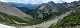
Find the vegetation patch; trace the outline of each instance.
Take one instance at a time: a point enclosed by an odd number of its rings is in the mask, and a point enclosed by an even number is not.
[[[80,25],[80,15],[79,11],[76,11],[74,14],[73,12],[69,15],[64,17],[61,21],[56,24],[57,25],[52,24],[49,28],[62,28],[60,27],[64,28],[68,26],[74,27],[75,26]]]
[[[5,23],[7,25],[24,25],[22,26],[28,25],[32,25],[39,24],[44,21],[46,20],[40,19],[35,19],[27,17],[23,17],[21,18],[17,16],[9,15],[5,13],[1,12],[0,13],[0,21],[1,23]]]

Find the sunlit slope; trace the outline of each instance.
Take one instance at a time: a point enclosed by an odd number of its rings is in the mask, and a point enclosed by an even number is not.
[[[58,21],[56,25],[54,25],[54,24],[49,27],[52,28],[80,28],[80,9],[78,7],[76,10],[75,8],[75,12],[74,10],[70,15],[63,17],[63,19]]]
[[[24,13],[18,9],[14,7],[11,5],[10,5],[7,3],[0,2],[0,23],[10,25],[14,25],[12,24],[17,25],[24,24],[28,25],[26,24],[30,25],[32,24],[28,22],[31,22],[33,18],[31,18],[33,17],[29,15]]]
[[[29,22],[33,19],[28,17],[20,18],[17,16],[10,15],[0,12],[0,23],[10,25],[14,25],[12,24],[17,25],[23,24],[21,25],[26,24],[27,25],[28,23],[30,26]]]
[[[0,12],[3,12],[11,15],[20,16],[30,16],[26,14],[21,11],[15,7],[14,7],[11,5],[10,5],[7,3],[0,2]]]

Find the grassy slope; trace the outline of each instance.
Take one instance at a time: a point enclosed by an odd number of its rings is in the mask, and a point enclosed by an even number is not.
[[[55,25],[52,25],[48,28],[58,28],[62,27],[65,28],[67,26],[75,26],[80,25],[80,11],[78,10],[75,11],[77,12],[70,14],[72,15],[69,15],[63,18],[63,20],[59,22]]]
[[[16,16],[10,15],[0,12],[0,22],[2,23],[6,23],[8,25],[31,25],[38,24],[42,22],[44,21],[40,19],[34,19],[26,17],[20,18]]]

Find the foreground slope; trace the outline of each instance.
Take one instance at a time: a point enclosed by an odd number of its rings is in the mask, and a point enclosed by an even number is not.
[[[32,18],[33,20],[32,16],[29,15],[24,13],[15,7],[14,7],[11,5],[10,5],[7,3],[0,2],[0,19],[2,20],[0,20],[2,24],[6,23],[7,20],[7,23],[12,25],[13,24],[24,24],[25,22],[25,24],[29,22],[29,20],[30,22]],[[28,21],[27,22],[27,20],[28,20]],[[2,23],[3,22],[5,23]]]
[[[67,16],[63,17],[63,19],[58,21],[55,26],[54,23],[49,27],[52,28],[80,28],[80,1],[75,1],[69,4],[71,4],[71,5],[70,9],[71,7],[74,11],[70,14]],[[72,5],[73,5],[73,6],[72,7]]]

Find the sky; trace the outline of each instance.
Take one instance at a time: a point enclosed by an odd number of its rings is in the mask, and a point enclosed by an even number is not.
[[[69,3],[75,1],[80,1],[78,0],[0,0],[0,1],[5,2],[15,2],[20,3],[24,3],[28,4],[26,3],[36,4],[47,3],[45,2],[54,1],[56,3],[62,3],[64,1]]]

